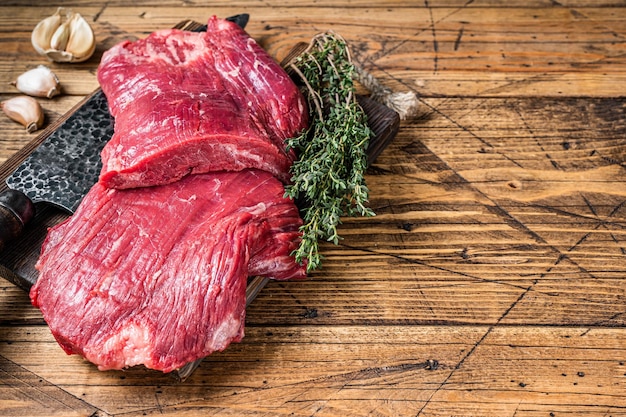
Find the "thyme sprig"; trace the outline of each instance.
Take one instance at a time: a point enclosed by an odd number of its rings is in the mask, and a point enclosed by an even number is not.
[[[364,172],[367,167],[367,149],[371,134],[365,113],[356,100],[354,80],[356,73],[346,41],[332,31],[315,36],[306,50],[290,64],[292,69],[303,81],[309,104],[311,123],[309,129],[298,136],[287,141],[288,148],[296,151],[298,158],[291,168],[292,184],[287,186],[285,195],[299,202],[304,223],[301,227],[302,239],[299,247],[293,254],[298,262],[307,262],[307,272],[321,267],[322,256],[319,252],[319,241],[324,240],[337,244],[340,239],[337,229],[342,216],[373,216],[374,212],[366,206],[369,192],[364,179]]]

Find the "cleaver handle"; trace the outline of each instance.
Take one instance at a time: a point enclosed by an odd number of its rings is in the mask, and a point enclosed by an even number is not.
[[[7,243],[16,238],[21,234],[26,224],[34,217],[35,209],[34,205],[30,199],[23,193],[19,191],[10,189],[0,194],[0,251],[3,250]]]

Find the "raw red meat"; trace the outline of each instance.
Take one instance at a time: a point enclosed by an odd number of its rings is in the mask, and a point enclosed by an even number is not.
[[[308,124],[308,114],[304,97],[282,68],[244,31],[234,23],[214,17],[209,20],[206,33],[171,30],[158,31],[139,41],[121,43],[106,52],[98,69],[98,79],[108,100],[111,113],[115,119],[115,134],[102,152],[103,166],[100,181],[107,187],[126,188],[170,183],[190,173],[255,168],[269,171],[283,182],[289,182],[289,169],[295,155],[285,150],[284,140],[297,135]]]
[[[297,209],[291,200],[283,198],[284,188],[271,174],[256,169],[237,172],[192,175],[169,185],[122,190],[109,189],[100,184],[93,187],[72,217],[51,229],[43,246],[38,265],[40,276],[30,294],[33,304],[40,308],[54,336],[67,353],[79,353],[102,369],[119,369],[139,364],[167,372],[226,347],[231,341],[239,341],[244,334],[245,292],[247,276],[261,275],[278,279],[305,277],[305,267],[296,263],[290,253],[298,245],[301,221]]]

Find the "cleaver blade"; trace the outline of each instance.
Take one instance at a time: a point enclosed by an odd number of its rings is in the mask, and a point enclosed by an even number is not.
[[[34,214],[34,203],[47,203],[57,207],[71,214],[75,211],[84,196],[98,180],[101,167],[100,152],[113,134],[113,119],[109,113],[106,97],[101,90],[97,90],[68,118],[53,132],[40,145],[5,181],[9,189],[0,195],[0,250],[10,240],[18,236],[25,225]]]
[[[23,192],[33,203],[42,202],[49,203],[70,213],[75,211],[83,197],[97,181],[102,165],[100,158],[100,152],[113,134],[113,120],[109,113],[107,101],[102,91],[98,90],[30,155],[6,180],[8,188]]]

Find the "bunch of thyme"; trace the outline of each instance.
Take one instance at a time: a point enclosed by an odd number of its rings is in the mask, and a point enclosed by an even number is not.
[[[308,48],[290,66],[305,83],[311,117],[310,128],[299,136],[288,140],[286,145],[298,153],[298,159],[292,166],[292,184],[287,186],[285,195],[298,201],[304,221],[300,246],[293,254],[298,262],[307,261],[307,272],[316,269],[322,264],[318,241],[325,240],[337,244],[340,238],[336,226],[341,223],[341,216],[371,216],[375,213],[366,206],[369,191],[365,183],[363,174],[367,167],[367,149],[371,134],[365,113],[356,100],[354,83],[355,69],[345,40],[333,32],[325,32],[313,38]]]

